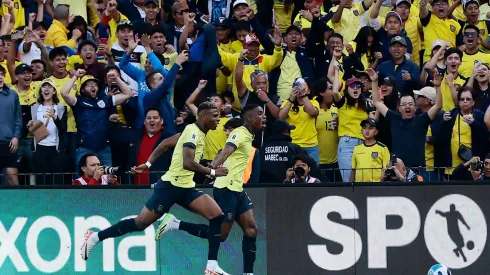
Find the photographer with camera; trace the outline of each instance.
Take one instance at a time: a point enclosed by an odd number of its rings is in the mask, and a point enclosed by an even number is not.
[[[119,185],[116,174],[125,171],[116,167],[107,167],[101,166],[100,160],[96,155],[91,153],[87,153],[82,156],[78,164],[79,170],[81,177],[77,179],[73,180],[72,185],[109,185],[107,184],[115,185]]]
[[[310,168],[313,164],[314,160],[307,155],[301,154],[295,157],[293,163],[294,163],[293,167],[288,169],[286,172],[286,178],[283,183],[320,183],[320,180],[309,175]]]
[[[390,182],[417,182],[422,181],[410,168],[406,168],[405,164],[401,159],[397,158],[395,154],[391,154],[389,164],[388,162],[387,168],[383,169],[383,175],[381,181]]]
[[[460,181],[469,180],[467,181],[476,180],[490,180],[490,154],[486,154],[484,161],[481,161],[479,157],[476,156],[464,163],[462,163],[456,167],[451,176],[451,180],[462,180]]]

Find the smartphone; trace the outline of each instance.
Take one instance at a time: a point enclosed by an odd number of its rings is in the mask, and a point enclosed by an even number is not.
[[[298,78],[298,80],[297,78],[293,84],[293,88],[299,88],[304,82],[305,84],[305,80],[302,78]]]
[[[107,45],[107,43],[108,39],[106,38],[100,38],[99,41],[99,45]],[[97,54],[103,55],[104,53],[100,51],[98,51]]]

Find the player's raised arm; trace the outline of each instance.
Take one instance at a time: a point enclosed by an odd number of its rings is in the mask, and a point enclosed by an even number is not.
[[[160,156],[171,148],[175,147],[179,138],[181,134],[179,133],[178,133],[162,141],[154,150],[150,156],[147,162],[131,169],[131,173],[135,174],[139,174],[145,172]]]
[[[215,169],[202,166],[202,165],[195,161],[194,156],[195,158],[195,148],[190,147],[188,146],[184,146],[183,151],[183,168],[190,171],[199,173],[207,175],[216,176],[216,177],[225,176],[228,174],[228,169],[224,167],[220,167]]]

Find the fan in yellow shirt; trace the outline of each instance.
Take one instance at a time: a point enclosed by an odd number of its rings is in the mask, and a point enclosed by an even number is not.
[[[459,88],[463,86],[467,81],[464,77],[458,74],[458,70],[461,64],[463,53],[459,49],[455,48],[451,48],[446,50],[445,54],[446,66],[446,74],[445,74],[441,84],[441,88],[443,103],[442,110],[447,111],[452,110],[455,106],[455,102],[457,102],[457,95]]]
[[[465,48],[462,59],[462,63],[457,72],[463,76],[463,77],[468,78],[471,76],[474,67],[476,63],[481,63],[490,64],[490,54],[483,52],[479,49],[480,41],[480,30],[477,26],[473,25],[466,25],[463,32],[463,40]]]
[[[480,49],[486,52],[490,52],[490,43],[488,39],[490,28],[490,21],[485,19],[479,19],[479,16],[481,7],[479,7],[479,2],[474,0],[470,0],[463,3],[464,13],[466,17],[464,21],[459,21],[460,24],[463,30],[466,25],[475,25],[479,30],[481,40],[480,41]],[[461,43],[461,36],[465,33],[460,33],[458,41],[458,47]]]
[[[378,134],[377,121],[371,117],[361,122],[362,132],[364,142],[355,147],[352,156],[352,169],[349,180],[351,182],[380,182],[382,177],[382,169],[386,167],[390,160],[390,153],[387,147],[383,144],[376,141],[374,137]]]
[[[39,96],[39,86],[41,82],[37,81],[32,83],[32,70],[29,65],[23,63],[15,68],[15,73],[16,85],[9,86],[18,93],[20,105],[24,106],[24,105],[28,106],[36,103]]]
[[[449,5],[447,0],[435,0],[433,3],[433,12],[429,11],[427,4],[428,0],[420,0],[420,17],[423,28],[425,48],[424,58],[423,61],[424,63],[430,60],[431,48],[432,43],[437,40],[447,41],[451,43],[451,47],[455,47],[457,34],[459,33],[461,28],[460,24],[449,16]]]
[[[310,20],[308,19],[303,15],[305,11],[309,11],[311,14],[312,10],[312,9],[319,8],[320,8],[320,12],[321,16],[326,15],[324,11],[322,3],[324,1],[314,0],[308,0],[304,1],[304,10],[300,11],[296,16],[293,22],[293,24],[301,28],[302,29],[307,29],[311,28],[311,18]]]
[[[352,3],[352,0],[342,0],[339,5],[331,8],[330,11],[334,13],[332,17],[331,21],[329,21],[329,26],[334,29],[336,33],[340,33],[344,38],[344,42],[347,43],[353,40],[361,27],[361,17],[364,12],[369,9],[373,2],[373,0],[365,0],[361,2]]]
[[[241,52],[232,54],[225,52],[218,47],[218,51],[222,60],[222,64],[231,70],[233,74],[233,78],[235,79],[234,72],[238,62],[244,62],[244,67],[243,80],[248,90],[252,91],[250,75],[257,69],[268,73],[270,72],[281,64],[283,55],[283,49],[279,46],[282,41],[282,37],[279,33],[275,32],[273,38],[273,42],[276,46],[272,55],[264,55],[259,52],[260,44],[258,38],[253,34],[246,35],[245,44],[246,55]],[[236,81],[233,81],[233,92],[235,96],[235,104],[234,108],[238,110],[240,109],[240,103],[236,86]]]
[[[310,100],[308,96],[310,93],[309,89],[305,81],[301,78],[300,78],[294,82],[289,100],[283,101],[279,114],[279,118],[285,120],[290,124],[296,126],[296,129],[292,130],[291,133],[292,142],[300,146],[304,150],[318,163],[319,159],[318,139],[316,129],[316,118],[319,113],[319,103],[315,100]],[[297,82],[299,85],[295,86]]]

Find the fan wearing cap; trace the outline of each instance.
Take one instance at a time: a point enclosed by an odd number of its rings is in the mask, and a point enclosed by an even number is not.
[[[129,41],[134,39],[134,35],[132,23],[129,21],[120,21],[116,30],[116,34],[118,41],[112,45],[111,52],[117,66],[119,66],[119,63],[123,57],[129,50]],[[137,45],[133,50],[130,56],[129,63],[137,67],[144,67],[145,63],[141,64],[141,57],[144,52],[146,52],[145,48],[141,45]],[[135,94],[138,92],[138,85],[137,80],[130,77],[125,73],[123,71],[122,77],[125,81],[129,83],[129,86]]]
[[[374,1],[372,0],[365,0],[361,2],[355,2],[354,4],[352,0],[341,0],[339,5],[333,7],[329,10],[334,14],[328,24],[336,33],[340,33],[344,38],[344,41],[347,43],[353,40],[361,27],[361,17],[370,7]]]
[[[387,146],[380,142],[376,141],[375,137],[378,133],[377,122],[374,118],[369,118],[362,121],[360,124],[364,141],[355,147],[352,154],[352,170],[349,178],[349,182],[381,182],[382,170],[390,161],[390,153]]]
[[[54,17],[53,21],[46,34],[45,45],[55,47],[65,46],[72,49],[76,48],[77,44],[77,40],[81,37],[82,33],[77,29],[73,29],[71,39],[68,39],[68,35],[69,31],[67,27],[69,23],[69,7],[65,5],[58,5],[54,10]]]
[[[430,61],[424,64],[422,71],[421,69],[420,84],[422,86],[433,86],[431,81],[433,78],[433,71],[436,70],[440,74],[445,74],[446,70],[446,63],[444,58],[446,49],[450,46],[450,43],[439,40],[433,42],[432,48],[431,57]]]
[[[410,94],[404,94],[402,93],[398,101],[398,112],[393,111],[388,109],[378,93],[373,93],[373,104],[377,111],[391,123],[392,145],[392,152],[400,158],[410,167],[425,167],[425,149],[426,135],[430,124],[437,116],[442,106],[442,94],[440,86],[441,75],[437,75],[437,78],[433,81],[436,88],[436,100],[434,105],[425,113],[416,116],[415,98]],[[368,73],[372,79],[373,90],[378,90],[378,74],[373,70],[369,68]]]
[[[425,180],[430,181],[437,181],[439,177],[434,167],[441,167],[443,166],[441,154],[443,149],[437,142],[436,138],[434,137],[436,133],[439,133],[440,129],[440,122],[443,116],[444,112],[441,109],[437,115],[438,119],[433,120],[428,129],[426,137],[425,150],[425,156],[426,168],[422,171],[422,175]],[[425,87],[419,90],[415,90],[414,93],[416,96],[416,107],[418,108],[417,113],[423,113],[427,112],[434,106],[436,99],[436,89],[433,87]]]
[[[38,97],[37,93],[39,89],[39,82],[32,82],[32,73],[33,71],[29,65],[22,63],[15,68],[15,85],[10,87],[17,92],[19,96],[19,100],[21,105],[31,105],[36,103]]]
[[[480,38],[480,43],[479,48],[483,51],[490,52],[490,43],[488,40],[488,36],[490,29],[490,21],[485,19],[479,20],[480,12],[479,2],[475,0],[464,0],[462,2],[465,16],[465,20],[458,20],[461,26],[462,30],[458,35],[457,40],[457,45],[458,47],[464,44],[464,30],[467,25],[472,25],[476,26],[479,30]]]
[[[260,43],[257,36],[253,34],[249,34],[245,38],[244,48],[241,53],[235,53],[233,54],[225,52],[218,47],[218,49],[223,65],[232,70],[235,80],[233,83],[233,92],[238,99],[235,71],[238,63],[242,63],[244,68],[243,73],[243,80],[248,90],[252,91],[250,79],[251,74],[257,69],[268,73],[282,64],[283,50],[280,46],[282,41],[282,36],[276,32],[274,34],[274,42],[276,46],[272,55],[260,54]],[[233,107],[239,109],[239,106],[236,105]],[[238,100],[234,103],[239,104]]]
[[[396,86],[396,79],[391,76],[383,79],[379,79],[378,83],[380,88],[379,92],[385,105],[391,110],[396,111],[397,109],[398,99],[400,94],[399,93]],[[375,137],[378,141],[384,144],[391,150],[392,148],[392,139],[391,126],[390,122],[383,117],[379,117],[377,127],[379,131],[378,135]]]
[[[430,60],[431,48],[432,43],[436,40],[449,41],[453,48],[456,44],[456,38],[461,28],[460,24],[455,20],[450,17],[448,0],[436,0],[432,2],[433,11],[429,11],[427,4],[429,0],[420,0],[420,17],[423,28],[425,48],[424,58],[423,61],[426,62]]]
[[[374,117],[374,111],[367,100],[361,95],[362,88],[362,84],[360,80],[356,78],[351,78],[346,81],[342,97],[339,91],[341,87],[338,81],[338,68],[335,73],[337,76],[333,84],[333,93],[335,106],[338,108],[338,129],[339,145],[337,150],[338,162],[343,182],[349,182],[350,171],[352,162],[352,154],[354,147],[362,143],[363,136],[359,128],[359,125],[361,121],[369,117]]]
[[[463,36],[464,36],[463,40],[465,47],[461,64],[458,69],[458,73],[462,75],[463,77],[468,78],[471,76],[474,67],[476,63],[481,63],[490,64],[490,54],[484,52],[479,49],[481,38],[480,34],[480,30],[477,26],[468,24],[464,27]]]
[[[291,92],[291,88],[295,79],[302,78],[308,79],[312,81],[314,80],[314,73],[313,64],[309,56],[306,48],[302,46],[302,33],[301,29],[294,25],[287,28],[284,40],[286,44],[286,47],[283,51],[283,59],[280,67],[272,72],[270,82],[271,83],[269,91],[272,93],[277,93],[281,99],[286,100],[289,96]]]
[[[380,78],[384,79],[385,77],[392,76],[396,78],[397,90],[401,92],[406,91],[411,93],[411,91],[419,86],[420,77],[420,73],[419,66],[410,60],[406,59],[407,47],[407,42],[405,38],[401,36],[396,36],[391,39],[390,46],[391,60],[386,61],[380,64],[377,69],[380,75]]]
[[[77,164],[84,153],[93,153],[98,155],[103,165],[111,166],[112,162],[107,132],[110,115],[113,107],[121,104],[127,101],[133,95],[131,90],[120,77],[114,72],[109,72],[108,79],[114,79],[121,92],[120,94],[114,95],[107,95],[99,93],[98,80],[89,75],[85,75],[85,71],[79,69],[71,79],[65,84],[61,90],[61,95],[66,103],[73,108],[73,112],[77,123],[78,133],[78,138],[76,154],[76,162]],[[81,78],[80,96],[75,96],[69,93],[78,78]]]
[[[381,63],[392,59],[392,55],[390,50],[391,44],[392,39],[398,36],[403,37],[405,41],[405,45],[407,49],[405,54],[408,59],[410,59],[413,50],[411,41],[402,31],[403,22],[401,17],[396,11],[391,11],[386,14],[386,18],[383,29],[381,21],[378,17],[379,11],[382,1],[376,3],[370,17],[369,25],[375,29],[378,33],[379,45],[378,49],[382,54],[382,58],[379,62]]]

